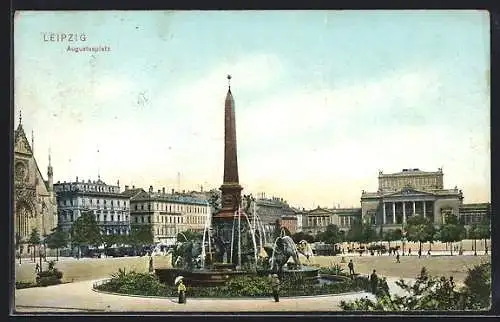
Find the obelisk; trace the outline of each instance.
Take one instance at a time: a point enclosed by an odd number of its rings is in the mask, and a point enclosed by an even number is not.
[[[224,168],[223,183],[220,188],[221,192],[221,208],[218,213],[214,215],[213,220],[214,227],[217,231],[219,236],[222,237],[226,244],[231,240],[233,225],[233,220],[241,202],[241,194],[242,188],[239,183],[237,156],[236,124],[235,119],[235,103],[231,92],[231,88],[230,84],[231,76],[228,74],[228,89],[225,100],[224,133]]]

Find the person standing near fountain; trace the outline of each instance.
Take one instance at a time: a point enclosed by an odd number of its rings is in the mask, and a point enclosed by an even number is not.
[[[352,259],[351,259],[348,264],[349,270],[349,274],[350,272],[351,277],[353,277],[355,273],[354,272],[354,265]]]
[[[375,268],[370,276],[371,293],[376,294],[378,283],[378,277],[376,273],[376,272]]]
[[[279,302],[279,294],[280,282],[279,278],[277,274],[272,274],[271,279],[271,281],[272,291],[275,302]]]
[[[178,294],[178,303],[181,304],[185,304],[186,302],[186,287],[183,282],[183,278],[180,278],[178,282],[178,288],[177,286]]]

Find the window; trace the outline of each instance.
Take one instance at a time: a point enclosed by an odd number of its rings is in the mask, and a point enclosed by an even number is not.
[[[107,219],[107,215],[104,215],[104,220],[106,223]]]
[[[113,200],[111,200],[111,206],[113,206]]]
[[[104,200],[104,205],[108,204],[107,203],[107,200]]]
[[[98,198],[97,200],[97,204],[100,204],[100,200]]]
[[[121,216],[120,215],[116,216],[118,217],[117,220],[120,221],[121,221]]]
[[[138,223],[138,217],[135,217],[135,223]]]

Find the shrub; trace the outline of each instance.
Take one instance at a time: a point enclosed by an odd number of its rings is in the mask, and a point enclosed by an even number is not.
[[[476,266],[470,270],[465,282],[466,286],[461,290],[456,290],[454,284],[448,279],[444,277],[437,278],[429,275],[424,267],[414,283],[410,286],[403,279],[395,283],[409,295],[400,296],[389,294],[388,289],[384,286],[380,285],[381,291],[376,293],[376,301],[365,298],[349,302],[342,301],[341,306],[344,311],[412,311],[419,310],[423,311],[438,310],[475,310],[488,308],[491,300],[490,290],[487,285],[491,285],[491,263]],[[361,283],[366,283],[362,278]]]
[[[55,285],[60,284],[63,276],[63,273],[55,268],[55,263],[54,261],[50,261],[48,266],[48,270],[38,272],[36,278],[36,285],[39,286],[44,286]]]
[[[35,287],[38,285],[32,282],[16,281],[16,289],[21,289]]]
[[[104,291],[120,293],[153,296],[177,296],[177,290],[175,286],[170,285],[166,285],[160,282],[156,276],[146,273],[127,272],[121,269],[116,273],[112,274],[112,278],[107,282],[95,288]],[[268,296],[272,293],[270,279],[266,276],[249,275],[251,276],[237,276],[227,281],[224,285],[212,287],[200,287],[187,285],[186,296],[201,297],[247,297]],[[299,274],[289,274],[283,279],[280,290],[281,296],[293,296],[327,294],[338,293],[363,290],[364,284],[360,284],[357,280],[346,279],[345,281],[328,284],[313,284],[305,280],[303,276]]]

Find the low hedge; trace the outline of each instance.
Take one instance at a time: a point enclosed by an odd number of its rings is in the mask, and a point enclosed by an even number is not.
[[[177,288],[172,285],[166,285],[160,282],[156,276],[147,273],[127,272],[120,270],[118,274],[113,274],[112,278],[104,283],[95,287],[98,290],[116,293],[136,295],[151,296],[173,297],[177,296]],[[186,295],[190,297],[218,297],[223,298],[246,297],[262,297],[271,296],[272,292],[270,280],[266,277],[254,276],[244,276],[236,277],[228,281],[223,286],[205,287],[200,287],[187,285]],[[285,277],[280,288],[280,295],[284,297],[289,296],[304,296],[315,295],[334,294],[358,291],[366,291],[370,290],[370,284],[367,277],[359,277],[352,279],[344,279],[341,281],[333,283],[324,283],[312,284],[307,282],[300,276],[292,276]]]

